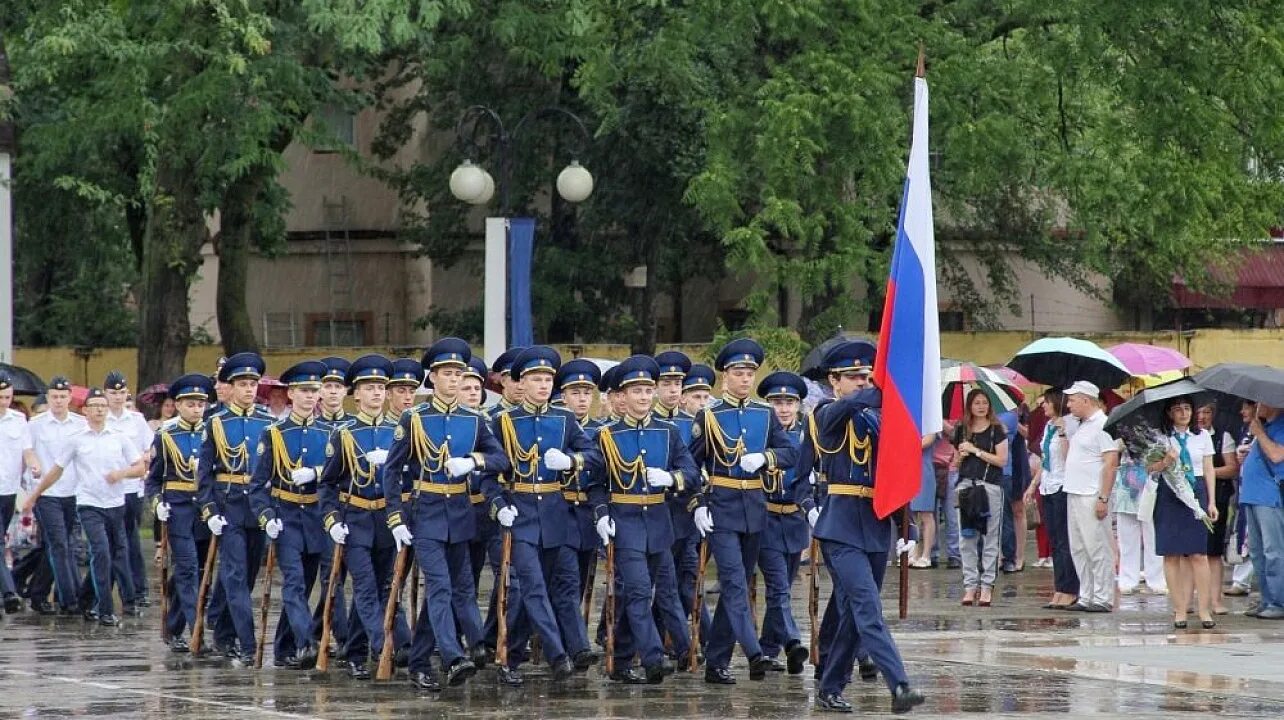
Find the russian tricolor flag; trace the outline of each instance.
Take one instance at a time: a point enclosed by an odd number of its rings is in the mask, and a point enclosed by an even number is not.
[[[940,353],[933,222],[928,149],[928,88],[921,66],[915,80],[913,128],[908,168],[886,294],[873,379],[882,391],[882,417],[875,482],[874,510],[881,519],[904,506],[917,494],[921,480],[922,435],[941,431]]]

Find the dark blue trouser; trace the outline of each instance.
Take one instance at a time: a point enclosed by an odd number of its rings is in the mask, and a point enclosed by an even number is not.
[[[1002,478],[1001,484],[1003,500],[1003,515],[1001,531],[1001,559],[1005,562],[1015,563],[1016,555],[1016,536],[1014,526],[1014,517],[1012,508],[1013,492],[1013,479],[1009,474]]]
[[[307,553],[307,544],[302,535],[292,523],[287,523],[276,541],[277,566],[280,570],[282,579],[281,602],[281,616],[278,621],[274,644],[275,657],[283,659],[313,644],[313,612],[310,601],[322,560],[322,552]]]
[[[570,549],[564,547],[542,548],[514,538],[511,544],[511,566],[517,576],[517,589],[510,589],[510,598],[517,598],[519,602],[510,602],[508,621],[510,630],[509,643],[509,667],[516,667],[521,663],[524,646],[532,630],[542,637],[545,657],[551,665],[567,655],[558,621],[564,613],[560,611],[555,615],[554,605],[550,598],[550,589],[545,579],[546,574],[558,578],[558,584],[573,588],[577,572],[570,554],[563,555],[561,551]],[[584,636],[577,598],[569,598],[576,625],[580,626],[580,637]],[[517,623],[518,616],[524,614],[526,619],[522,626]],[[558,606],[565,608],[568,598],[562,598]],[[569,584],[564,577],[568,572],[572,576]],[[582,648],[588,648],[586,638]],[[563,556],[567,562],[559,561]]]
[[[851,668],[856,657],[858,646],[867,650],[891,689],[909,682],[902,660],[883,618],[879,590],[886,567],[887,554],[883,552],[872,553],[841,543],[822,540],[822,551],[834,584],[835,607],[838,616],[836,631],[830,643],[830,650],[825,658],[820,687],[822,693],[841,694],[850,677]]]
[[[1067,495],[1063,490],[1043,496],[1044,519],[1046,523],[1052,549],[1054,584],[1054,591],[1079,596],[1079,581],[1071,555],[1068,532]]]
[[[261,530],[244,527],[238,524],[228,524],[219,537],[219,552],[218,575],[224,598],[224,604],[219,623],[225,623],[231,630],[242,653],[248,656],[253,654],[256,646],[251,592],[262,556],[255,552],[255,545],[261,553],[264,535]]]
[[[8,546],[0,540],[0,595],[6,596],[17,593],[14,580],[7,564],[3,559]],[[16,495],[0,495],[0,539],[7,533],[15,508]]]
[[[51,567],[57,602],[64,609],[75,610],[78,604],[79,576],[71,535],[72,528],[76,521],[76,505],[74,497],[56,497],[40,496],[34,507],[34,513],[40,529],[41,543]],[[36,602],[44,599],[48,588],[32,588],[31,599]]]
[[[390,590],[396,555],[395,547],[347,545],[343,558],[352,584],[352,612],[348,615],[346,637],[343,655],[349,662],[365,663],[372,652],[377,655],[382,651],[384,618]],[[404,612],[399,605],[394,620],[394,642],[398,649],[408,644],[411,636]],[[337,619],[331,619],[337,626]]]
[[[186,628],[191,628],[195,623],[196,604],[201,568],[201,559],[195,538],[196,523],[200,522],[198,509],[191,503],[171,503],[171,514],[164,527],[167,534],[171,567],[170,575],[171,585],[168,591],[169,612],[166,622],[171,636],[177,636]]]
[[[660,666],[663,659],[663,646],[652,612],[652,588],[663,565],[672,566],[672,559],[669,550],[653,553],[616,548],[615,553],[615,581],[617,588],[616,627],[614,652],[617,669],[626,668],[635,653],[640,654],[644,667]]]
[[[759,551],[760,534],[718,530],[716,529],[707,537],[710,553],[717,566],[720,586],[720,596],[709,628],[706,655],[708,668],[728,668],[735,645],[738,641],[747,657],[753,659],[762,654],[748,603],[748,582],[755,568]]]
[[[125,493],[124,520],[127,546],[126,563],[131,583],[137,598],[147,597],[149,589],[146,572],[146,561],[143,554],[140,533],[143,515],[144,502],[141,494]]]
[[[760,637],[763,654],[775,658],[782,648],[800,640],[800,632],[792,612],[790,600],[790,589],[797,576],[800,564],[800,554],[782,552],[778,550],[764,548],[760,550],[759,563],[764,578],[766,607]]]
[[[424,575],[425,583],[424,603],[427,609],[427,618],[441,654],[443,666],[448,667],[465,654],[459,640],[461,632],[471,645],[481,641],[481,619],[476,602],[476,592],[472,582],[472,567],[468,542],[451,543],[429,539],[415,538],[414,545],[416,560]],[[430,641],[427,634],[421,632],[417,621],[414,645]]]
[[[581,597],[578,593],[579,583],[579,572],[575,549],[565,546],[541,549],[538,555],[542,578],[559,633],[560,646],[568,655],[573,655],[589,649],[587,634],[582,617]],[[524,602],[520,606],[513,604],[509,614],[510,622],[510,661],[518,655],[513,648],[525,648],[533,628],[529,616],[530,608]],[[545,653],[550,662],[558,659],[547,647]],[[517,540],[513,542],[515,564]],[[548,637],[540,631],[546,645]]]
[[[671,549],[666,549],[661,553],[653,553],[652,555],[663,555],[663,560],[659,566],[652,569],[652,580],[654,588],[653,609],[653,623],[667,633],[673,654],[680,657],[690,649],[690,639],[689,616],[686,612],[679,593],[675,564],[673,560]]]
[[[77,510],[89,550],[89,576],[95,598],[95,606],[100,617],[115,614],[112,592],[113,576],[124,577],[127,584],[128,576],[126,561],[126,545],[123,507],[103,508],[88,506],[78,506]],[[122,584],[121,593],[126,602],[133,599],[132,589]]]

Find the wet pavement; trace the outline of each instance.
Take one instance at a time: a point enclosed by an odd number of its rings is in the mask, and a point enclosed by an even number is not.
[[[943,570],[911,570],[909,619],[894,619],[899,585],[891,569],[884,598],[890,624],[914,684],[924,690],[929,700],[915,713],[922,717],[976,716],[1031,717],[1058,714],[1167,718],[1179,714],[1284,718],[1284,625],[1249,619],[1234,613],[1219,618],[1215,630],[1173,630],[1165,595],[1131,595],[1120,599],[1116,613],[1089,615],[1041,610],[1051,586],[1050,570],[1033,569],[1002,577],[993,608],[961,608],[959,572]],[[730,688],[705,685],[700,675],[678,674],[659,686],[622,687],[607,682],[598,667],[557,686],[541,671],[529,671],[524,689],[500,688],[491,669],[482,671],[464,687],[435,694],[417,694],[406,684],[404,671],[391,683],[356,682],[336,667],[328,675],[269,667],[261,671],[233,669],[220,662],[172,654],[159,640],[157,607],[142,618],[127,618],[121,628],[105,628],[73,618],[45,618],[27,612],[0,620],[0,718],[108,717],[135,718],[324,718],[328,719],[649,717],[789,718],[818,715],[812,705],[815,689],[809,668],[803,675],[772,674],[763,682],[750,682],[742,657],[732,666],[739,684]],[[855,682],[846,693],[858,714],[888,714],[890,701],[884,684]],[[795,588],[795,612],[804,633],[808,630],[805,573]],[[1247,607],[1244,598],[1226,599],[1234,612]]]

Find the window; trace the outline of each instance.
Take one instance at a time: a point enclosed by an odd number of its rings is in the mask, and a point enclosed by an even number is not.
[[[332,321],[328,314],[308,314],[307,341],[308,346],[333,347],[360,347],[372,344],[373,324],[371,314],[367,313],[338,313]]]
[[[938,316],[939,330],[943,332],[960,332],[968,330],[966,317],[965,313],[961,310],[949,308],[945,308],[938,311]]]
[[[317,152],[334,152],[340,145],[355,146],[355,117],[351,112],[339,106],[327,104],[318,109],[314,117],[318,130],[326,133],[333,138],[329,147],[323,146],[318,148]]]

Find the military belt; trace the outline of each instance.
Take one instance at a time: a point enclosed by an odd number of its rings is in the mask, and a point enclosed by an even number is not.
[[[757,490],[763,490],[763,484],[761,478],[734,478],[722,476],[711,476],[709,481],[712,486],[736,490],[742,490],[746,491]]]
[[[780,503],[766,502],[766,508],[769,513],[780,515],[784,515],[793,514],[799,511],[799,505],[791,503]]]
[[[526,483],[518,482],[511,485],[511,491],[519,493],[537,494],[546,493],[552,493],[561,491],[562,487],[561,482],[539,483]]]
[[[250,484],[251,476],[247,474],[227,473],[218,473],[215,477],[216,481],[220,483],[225,483],[241,485]]]
[[[417,491],[445,495],[468,494],[468,483],[464,482],[449,484],[428,482],[424,481],[416,481],[414,486]]]
[[[486,499],[484,494],[480,493],[474,493],[470,495],[470,502],[475,505],[484,503]]]
[[[316,493],[306,494],[295,493],[277,488],[273,488],[271,492],[271,497],[301,505],[307,505],[316,504],[318,500]]]
[[[563,491],[563,496],[566,501],[571,502],[588,502],[588,498],[587,493],[576,491]]]
[[[665,502],[665,496],[662,494],[644,494],[612,493],[610,496],[611,503],[615,504],[638,505],[657,505]]]
[[[190,482],[178,480],[169,480],[164,483],[163,491],[188,492],[197,492],[197,484],[194,480]]]
[[[873,499],[874,495],[874,488],[870,486],[830,483],[827,487],[828,494],[833,495],[845,495]]]
[[[371,511],[384,509],[387,504],[386,498],[382,497],[372,499],[368,499],[357,495],[353,495],[342,491],[339,496],[340,502],[345,503],[353,507],[364,510]]]

